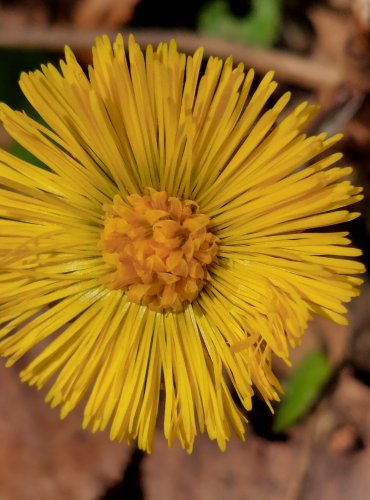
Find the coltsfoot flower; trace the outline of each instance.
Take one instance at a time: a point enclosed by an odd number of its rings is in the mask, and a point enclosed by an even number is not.
[[[361,253],[351,246],[346,233],[324,229],[357,217],[346,208],[361,199],[360,189],[347,180],[352,168],[333,166],[341,157],[340,153],[322,154],[340,139],[339,135],[329,138],[323,133],[308,138],[303,131],[318,109],[303,103],[281,118],[290,96],[288,92],[263,111],[276,86],[270,71],[252,92],[253,72],[211,56],[202,72],[202,49],[190,57],[178,52],[175,42],[142,51],[131,36],[126,56],[123,39],[119,35],[113,44],[103,35],[93,49],[93,64],[86,76],[68,47],[59,71],[51,65],[19,78],[22,90],[45,124],[1,104],[0,118],[7,132],[49,168],[44,170],[0,150],[0,310],[1,314],[0,353],[10,366],[35,347],[34,358],[21,373],[22,380],[40,388],[49,383],[48,401],[65,416],[83,399],[85,406],[83,426],[95,432],[109,428],[111,439],[137,440],[140,448],[151,451],[161,393],[164,400],[164,433],[170,445],[177,439],[190,453],[197,432],[206,432],[223,449],[233,433],[243,439],[246,410],[251,410],[253,393],[257,391],[270,406],[282,389],[271,368],[272,354],[289,363],[289,348],[299,344],[307,323],[315,312],[344,325],[347,301],[357,295],[364,266],[352,259]]]

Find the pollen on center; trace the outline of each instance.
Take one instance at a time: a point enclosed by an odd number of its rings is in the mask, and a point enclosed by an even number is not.
[[[208,230],[211,221],[208,216],[199,212],[199,206],[193,201],[171,197],[164,191],[157,191],[149,187],[143,196],[135,194],[129,196],[125,203],[118,194],[113,198],[113,203],[105,206],[105,215],[104,226],[98,246],[102,252],[104,260],[112,266],[113,270],[107,279],[110,287],[127,291],[129,301],[145,305],[158,312],[167,309],[182,310],[186,304],[193,301],[198,295],[209,278],[208,266],[214,261],[218,250],[217,237]]]

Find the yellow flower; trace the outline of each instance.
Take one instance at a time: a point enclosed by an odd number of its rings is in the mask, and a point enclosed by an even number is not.
[[[93,51],[93,63],[87,77],[68,48],[60,72],[51,65],[20,77],[21,89],[47,125],[2,105],[0,117],[9,134],[49,167],[43,170],[4,151],[0,151],[0,310],[1,314],[0,353],[11,365],[36,347],[33,360],[21,373],[21,379],[40,388],[49,383],[47,399],[53,407],[60,405],[63,418],[82,400],[86,400],[83,426],[96,431],[109,427],[111,439],[137,439],[140,448],[151,451],[160,398],[164,394],[164,432],[170,446],[176,438],[190,453],[196,433],[205,431],[223,450],[232,433],[244,438],[245,409],[250,411],[255,390],[268,403],[279,399],[280,386],[270,367],[273,353],[289,364],[289,348],[298,344],[312,313],[318,313],[342,324],[346,322],[344,304],[356,295],[363,266],[351,258],[361,254],[351,246],[346,232],[325,232],[322,228],[351,220],[359,214],[351,214],[345,207],[361,199],[361,190],[346,180],[352,168],[334,167],[341,154],[320,155],[340,139],[323,133],[309,138],[302,132],[318,109],[303,103],[285,116],[280,116],[289,101],[289,92],[276,100],[268,111],[262,110],[276,87],[272,73],[267,74],[252,93],[254,72],[211,57],[202,72],[202,50],[189,57],[177,51],[175,42],[147,48],[144,55],[132,37],[128,41],[128,58],[120,35],[112,45],[107,37],[98,38]]]

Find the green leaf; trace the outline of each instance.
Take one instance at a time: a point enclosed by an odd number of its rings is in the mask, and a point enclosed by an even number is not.
[[[42,123],[43,121],[22,93],[19,87],[18,82],[20,75],[23,71],[32,71],[38,69],[42,64],[56,58],[44,52],[28,50],[0,48],[0,102],[4,102],[14,109],[21,109],[25,111],[27,115]],[[8,148],[10,152],[21,159],[45,169],[49,168],[14,140]]]
[[[327,357],[321,353],[315,351],[307,355],[301,363],[295,370],[287,381],[285,393],[275,415],[273,428],[275,432],[280,432],[289,428],[297,421],[306,415],[318,398],[329,378],[331,373],[331,369]]]
[[[42,161],[37,158],[30,152],[18,143],[14,141],[13,141],[9,149],[9,152],[22,160],[23,160],[31,164],[39,167],[45,170],[50,170]]]
[[[201,33],[218,36],[243,43],[249,45],[255,45],[263,47],[270,47],[275,43],[278,37],[281,24],[282,14],[282,0],[252,0],[252,8],[250,14],[244,17],[239,17],[232,15],[227,0],[215,0],[208,4],[201,10],[198,20],[198,29]]]
[[[23,95],[18,85],[19,75],[24,71],[32,71],[39,68],[41,64],[50,61],[51,57],[46,53],[38,51],[31,51],[16,49],[0,48],[0,102],[6,102],[11,108],[23,109],[27,101]]]

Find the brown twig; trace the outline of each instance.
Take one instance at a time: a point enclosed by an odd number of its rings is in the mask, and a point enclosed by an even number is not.
[[[346,126],[353,118],[363,105],[365,97],[364,94],[348,87],[345,92],[333,92],[329,99],[326,99],[315,119],[311,122],[306,130],[309,133],[316,134],[322,132],[326,132],[329,136],[343,132]]]
[[[202,36],[195,33],[181,30],[172,30],[165,31],[141,29],[132,31],[140,45],[155,44],[175,38],[179,48],[189,53],[195,51],[198,47],[203,46],[206,56],[215,55],[224,58],[232,55],[236,62],[242,62],[248,67],[254,67],[257,73],[264,73],[270,69],[274,69],[279,80],[310,89],[335,88],[344,83],[344,76],[337,65],[320,62],[312,59],[290,54],[280,50],[269,50],[244,46],[240,44],[214,37]],[[54,50],[60,51],[65,45],[69,45],[75,50],[85,50],[90,48],[96,38],[101,32],[97,30],[79,31],[67,28],[33,28],[23,27],[19,30],[0,26],[0,47],[15,47]],[[112,40],[115,36],[116,32],[108,31],[108,35]],[[126,39],[131,31],[122,31]]]

